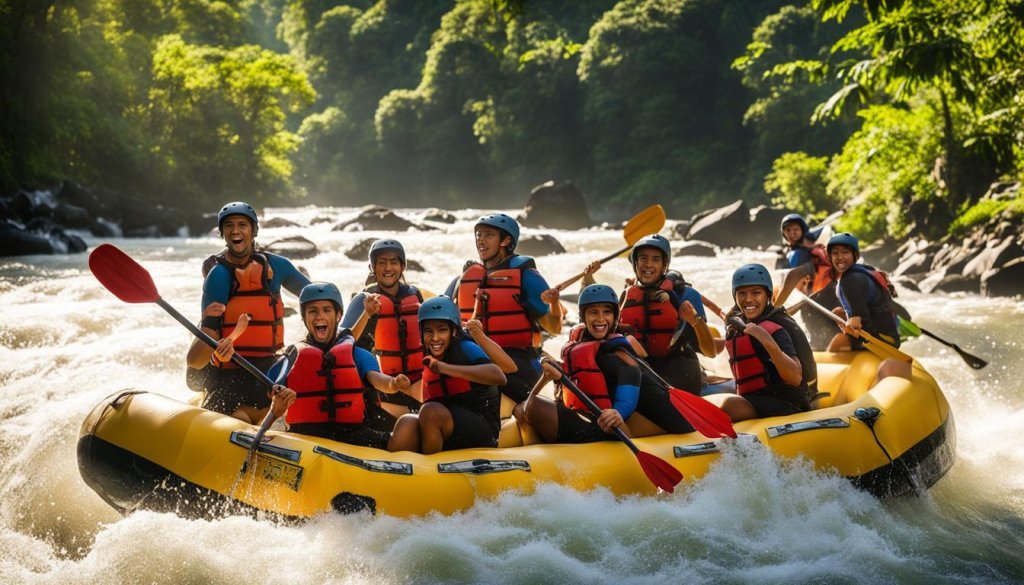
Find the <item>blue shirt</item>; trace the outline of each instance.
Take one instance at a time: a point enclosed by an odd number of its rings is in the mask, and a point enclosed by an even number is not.
[[[279,295],[282,286],[297,296],[310,281],[287,259],[274,254],[264,253],[273,274],[269,284],[270,290],[275,294]],[[217,302],[227,304],[230,294],[234,277],[230,270],[221,263],[216,263],[207,275],[204,282],[201,306],[204,310],[210,303]]]

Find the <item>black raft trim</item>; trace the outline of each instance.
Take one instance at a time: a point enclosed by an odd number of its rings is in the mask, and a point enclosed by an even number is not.
[[[921,495],[925,490],[933,485],[949,471],[955,460],[956,441],[955,424],[951,411],[945,422],[925,438],[888,464],[859,476],[847,478],[855,485],[878,497],[896,497],[908,495]]]
[[[314,453],[320,454],[339,462],[358,467],[362,469],[374,472],[404,475],[413,475],[413,466],[407,463],[379,460],[366,460],[334,451],[318,445],[313,448]]]
[[[467,473],[476,475],[512,471],[523,471],[530,472],[531,468],[529,462],[524,460],[500,460],[474,459],[448,463],[438,463],[437,468],[439,473]]]

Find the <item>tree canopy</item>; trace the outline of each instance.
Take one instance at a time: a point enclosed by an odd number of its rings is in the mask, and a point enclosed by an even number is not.
[[[5,0],[0,3],[0,75],[0,180],[4,191],[54,184],[62,178],[135,194],[144,200],[212,207],[227,199],[248,199],[257,204],[310,202],[341,205],[504,206],[523,201],[529,188],[550,179],[573,179],[589,194],[594,210],[622,215],[657,201],[679,216],[743,197],[750,204],[776,202],[811,215],[846,206],[848,226],[866,234],[900,236],[913,229],[939,234],[997,178],[1020,173],[1024,120],[1024,14],[1019,0],[574,0],[79,0],[72,2]]]

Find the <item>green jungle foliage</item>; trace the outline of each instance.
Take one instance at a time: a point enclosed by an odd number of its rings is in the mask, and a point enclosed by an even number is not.
[[[677,217],[743,197],[751,205],[772,201],[812,216],[847,207],[843,226],[867,236],[939,235],[998,178],[1020,174],[1024,121],[1024,0],[815,0],[809,3],[774,0],[131,0],[0,0],[0,186],[5,194],[21,187],[50,187],[62,178],[174,205],[208,209],[238,197],[259,204],[299,202],[449,207],[515,207],[524,202],[529,188],[549,179],[574,180],[587,192],[594,212],[622,215],[658,201]]]

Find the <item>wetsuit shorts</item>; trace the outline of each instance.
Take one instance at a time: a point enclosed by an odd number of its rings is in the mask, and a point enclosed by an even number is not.
[[[616,440],[616,435],[603,432],[597,424],[580,413],[565,406],[560,402],[556,402],[558,422],[558,431],[555,443],[588,443],[592,442]]]
[[[515,373],[506,374],[507,381],[505,385],[497,387],[501,392],[518,403],[525,401],[530,391],[540,378],[541,372],[538,359],[539,355],[538,350],[532,348],[528,349],[514,348],[505,348],[506,352],[516,365],[518,369]]]
[[[805,392],[800,388],[785,386],[779,387],[770,387],[751,393],[743,395],[753,406],[760,418],[790,415],[811,410]]]
[[[491,416],[479,413],[457,404],[445,405],[451,414],[453,421],[453,433],[444,441],[442,449],[446,451],[455,449],[496,447],[500,428],[500,419],[496,416]]]
[[[208,364],[204,368],[206,375],[204,386],[206,394],[201,407],[223,414],[230,415],[243,405],[258,409],[269,407],[271,401],[267,394],[266,388],[249,373],[241,368],[218,368]],[[266,371],[275,361],[274,357],[255,359],[248,360],[262,371]]]
[[[375,448],[385,450],[387,448],[391,433],[382,431],[363,425],[348,425],[332,423],[301,423],[290,426],[289,431],[300,434],[325,438],[349,444]]]

